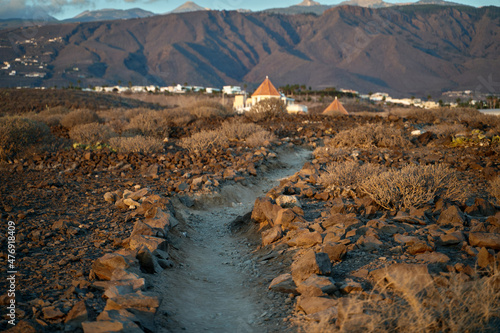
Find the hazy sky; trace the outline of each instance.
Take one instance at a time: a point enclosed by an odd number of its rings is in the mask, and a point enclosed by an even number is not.
[[[29,17],[42,18],[47,15],[53,16],[59,19],[71,18],[86,10],[96,10],[106,8],[124,9],[137,8],[141,8],[159,14],[166,13],[172,10],[186,2],[185,0],[0,0],[0,19],[11,18],[24,18]],[[301,2],[303,0],[271,0],[195,0],[194,2],[201,6],[216,10],[221,10],[250,9],[254,11],[276,7],[287,7]],[[455,2],[479,7],[489,5],[500,6],[500,0],[452,0]],[[321,0],[321,4],[329,5],[338,4],[344,0]],[[384,0],[387,2],[393,3],[404,2],[416,2],[416,0]]]

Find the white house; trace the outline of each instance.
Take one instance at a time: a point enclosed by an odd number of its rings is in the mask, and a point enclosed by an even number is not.
[[[224,86],[223,89],[223,93],[227,95],[240,94],[242,93],[241,87],[239,86]]]

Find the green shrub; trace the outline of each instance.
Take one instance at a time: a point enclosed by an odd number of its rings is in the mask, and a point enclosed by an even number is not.
[[[80,109],[71,112],[67,114],[63,117],[61,121],[61,125],[68,129],[70,129],[77,125],[80,125],[90,123],[100,122],[100,119],[95,111],[90,110],[86,109]]]
[[[74,142],[89,145],[95,145],[99,143],[106,143],[113,137],[117,134],[109,127],[105,125],[97,123],[90,123],[88,124],[78,125],[72,128],[69,132],[69,136]]]
[[[286,115],[287,113],[285,105],[280,99],[274,98],[266,99],[260,101],[253,105],[249,111],[244,115],[254,122],[269,119]]]
[[[410,146],[411,142],[405,134],[403,130],[391,126],[379,124],[366,124],[350,129],[344,130],[338,133],[329,143],[332,147],[351,147],[370,148],[374,147],[385,148],[406,148]]]
[[[40,147],[50,142],[53,138],[49,128],[46,124],[34,120],[17,117],[7,117],[3,118],[0,118],[0,160],[5,160],[10,159],[32,147],[36,146]]]
[[[163,151],[164,145],[162,140],[154,137],[134,136],[136,137],[116,137],[109,139],[110,146],[120,152],[127,153],[158,153]]]
[[[419,207],[434,201],[439,197],[446,200],[462,202],[468,198],[471,194],[468,184],[460,179],[457,172],[443,165],[429,165],[425,166],[409,165],[399,170],[391,170],[378,174],[373,175],[365,180],[361,184],[361,189],[383,208],[393,210],[397,210],[402,208]]]

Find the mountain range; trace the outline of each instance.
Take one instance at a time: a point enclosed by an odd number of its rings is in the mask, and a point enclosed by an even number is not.
[[[268,75],[276,86],[299,83],[316,88],[334,87],[355,89],[366,92],[384,91],[395,95],[435,96],[442,91],[475,89],[480,85],[485,93],[492,74],[500,71],[500,7],[481,7],[425,6],[400,6],[376,9],[348,6],[330,8],[321,15],[277,15],[263,12],[245,13],[234,11],[201,11],[155,16],[137,19],[50,25],[39,27],[30,44],[25,41],[23,29],[0,29],[0,62],[15,64],[14,58],[35,60],[46,65],[44,78],[21,79],[20,75],[27,67],[20,67],[16,76],[0,75],[0,85],[7,86],[25,84],[49,86],[74,84],[89,85],[111,85],[121,83],[168,85],[187,82],[194,85],[217,86],[228,84],[256,86]]]

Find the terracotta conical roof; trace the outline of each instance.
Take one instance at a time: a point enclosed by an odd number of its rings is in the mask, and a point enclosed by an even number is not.
[[[280,97],[281,96],[277,89],[275,87],[271,82],[267,76],[264,81],[257,89],[253,94],[252,97],[255,96],[276,96]]]
[[[347,115],[349,114],[348,112],[343,106],[337,98],[336,96],[335,99],[323,112],[324,114],[332,112],[336,112]]]

